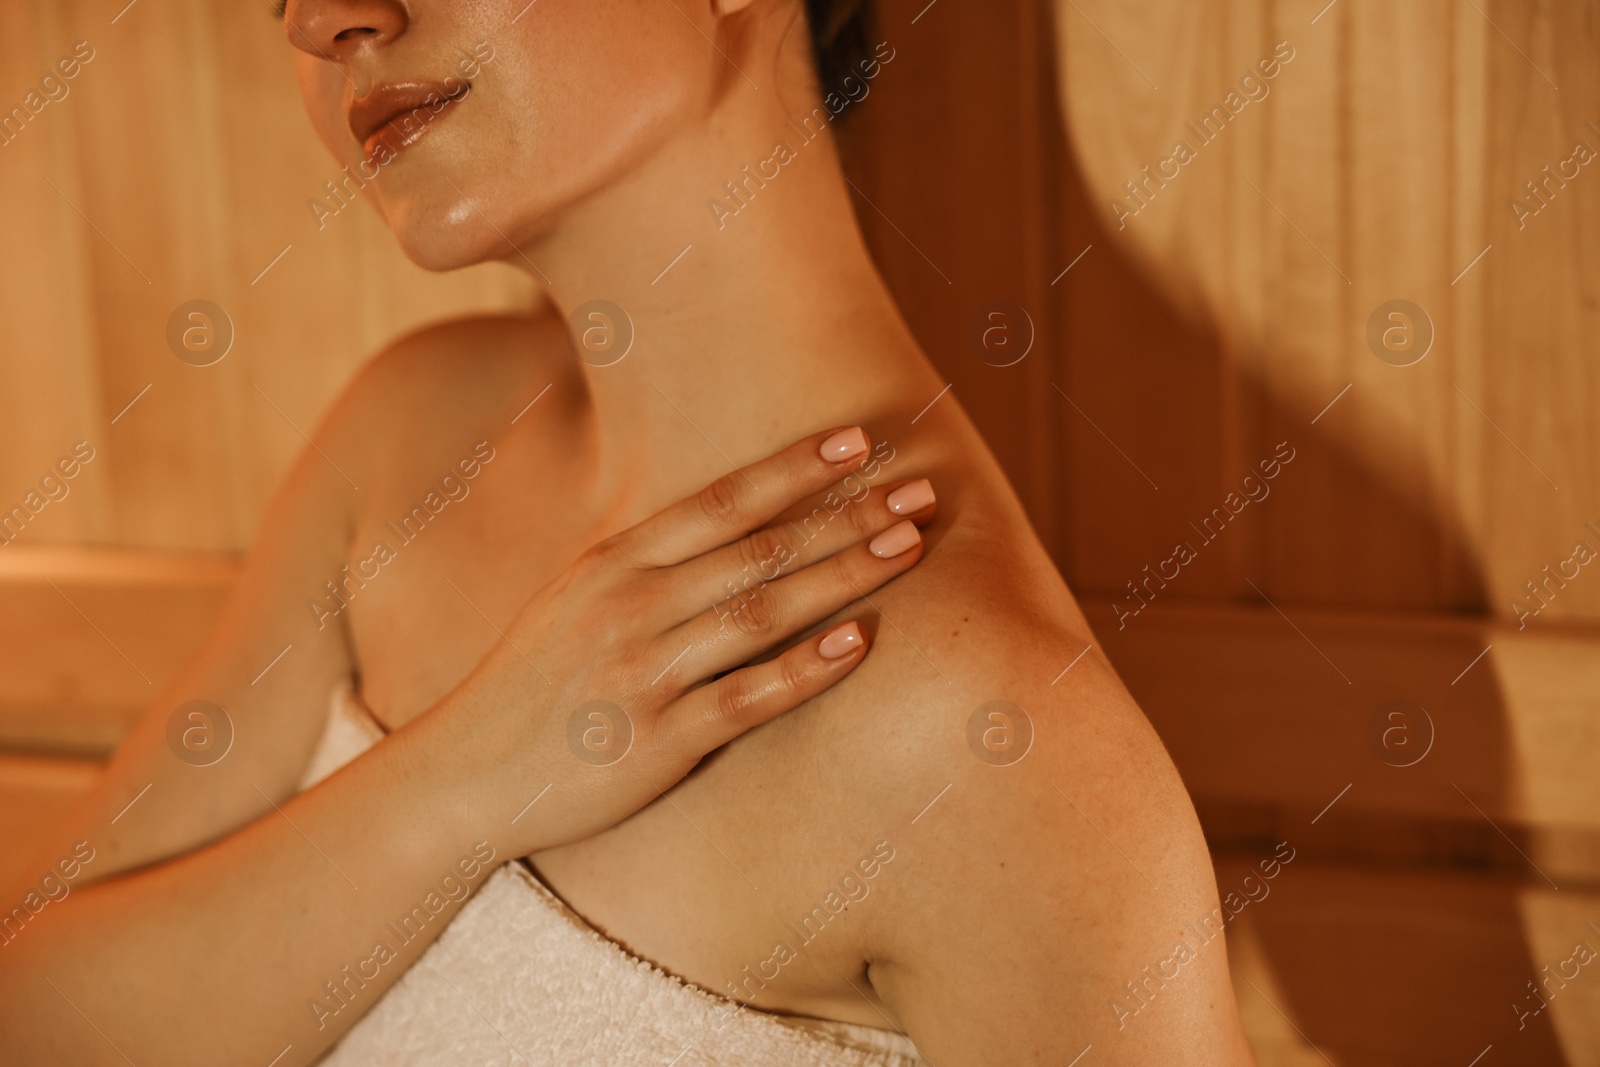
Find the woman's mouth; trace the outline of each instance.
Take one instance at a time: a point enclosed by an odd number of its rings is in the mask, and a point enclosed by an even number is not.
[[[351,104],[348,116],[349,127],[369,160],[384,163],[422,138],[444,115],[469,94],[472,83],[452,77],[444,82],[422,82],[388,83],[375,86]]]

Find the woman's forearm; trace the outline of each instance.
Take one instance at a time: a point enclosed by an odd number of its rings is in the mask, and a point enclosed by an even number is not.
[[[505,841],[477,818],[477,782],[463,779],[462,761],[435,758],[448,730],[429,713],[316,787],[289,800],[237,833],[176,859],[85,888],[43,908],[0,951],[0,1060],[9,1063],[267,1064],[291,1045],[276,1067],[311,1062],[373,1004],[449,921],[468,892],[505,858]]]

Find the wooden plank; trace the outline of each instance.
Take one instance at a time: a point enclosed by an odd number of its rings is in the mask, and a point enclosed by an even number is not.
[[[98,52],[85,64],[74,57],[74,39],[63,26],[64,7],[45,1],[0,5],[0,116],[11,123],[0,129],[0,203],[6,205],[0,243],[0,321],[5,322],[8,357],[0,362],[0,511],[7,512],[31,491],[59,496],[63,489],[39,486],[76,442],[97,437],[105,418],[99,409],[98,366],[93,338],[97,309],[89,269],[96,237],[75,210],[82,197],[77,185],[75,111],[103,74]],[[65,485],[67,496],[52,502],[27,521],[33,535],[73,540],[104,538],[108,533],[107,483],[92,469]],[[24,105],[30,95],[40,110],[20,124],[11,108]],[[0,529],[0,540],[17,535],[15,525]],[[40,88],[45,79],[52,90],[53,101]]]
[[[1303,823],[1286,834],[1296,857],[1271,880],[1261,879],[1258,856],[1221,858],[1216,866],[1220,893],[1255,894],[1228,929],[1228,949],[1238,1003],[1260,1067],[1311,1067],[1328,1063],[1369,1067],[1466,1067],[1492,1045],[1484,1063],[1593,1064],[1600,1058],[1600,958],[1582,968],[1565,963],[1575,980],[1553,983],[1541,1011],[1527,988],[1570,959],[1576,943],[1600,954],[1600,935],[1587,923],[1600,912],[1600,895],[1482,876],[1401,873],[1342,866],[1319,860],[1318,828]]]
[[[101,764],[94,760],[22,755],[0,752],[0,885],[9,885],[25,865],[32,862],[38,849],[44,847],[55,821],[63,816],[72,802],[93,783]]]
[[[1317,823],[1329,849],[1354,858],[1514,871],[1538,878],[1600,882],[1600,780],[1590,764],[1600,745],[1600,628],[1546,626],[1520,631],[1511,624],[1442,616],[1336,613],[1294,606],[1255,608],[1156,602],[1120,623],[1104,600],[1085,605],[1103,647],[1162,737],[1185,779],[1215,847],[1265,839],[1328,808]]]
[[[200,647],[221,610],[238,570],[235,558],[69,547],[38,548],[16,544],[0,550],[0,748],[104,754],[111,750],[148,703]]]

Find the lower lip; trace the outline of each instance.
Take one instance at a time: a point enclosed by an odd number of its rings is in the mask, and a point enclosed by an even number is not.
[[[470,84],[454,95],[439,98],[446,102],[436,110],[427,103],[395,117],[369,136],[362,145],[368,160],[374,160],[385,148],[390,159],[417,143],[460,104],[472,92]]]

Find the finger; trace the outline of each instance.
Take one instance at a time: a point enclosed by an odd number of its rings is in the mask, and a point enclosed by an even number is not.
[[[705,609],[736,597],[747,598],[768,583],[830,557],[852,545],[876,536],[906,518],[921,526],[932,520],[936,511],[936,497],[927,479],[898,483],[876,493],[863,481],[847,477],[840,485],[807,510],[795,512],[734,542],[673,567],[667,606],[671,623],[681,622]]]
[[[655,680],[670,689],[684,689],[716,674],[746,662],[830,616],[914,566],[922,556],[921,535],[912,521],[903,519],[868,542],[855,545],[815,565],[765,584],[751,595],[737,597],[709,609],[663,635],[655,645],[655,655],[666,665]]]
[[[667,707],[659,720],[667,743],[679,752],[698,758],[746,731],[772,719],[831,687],[863,661],[868,647],[864,631],[857,622],[849,620],[771,660],[735,671],[712,683],[696,688]]]
[[[860,427],[848,427],[812,435],[753,465],[718,479],[697,493],[674,504],[614,538],[615,546],[631,559],[654,566],[671,566],[726,544],[762,526],[806,496],[823,490],[866,462],[871,441]]]

